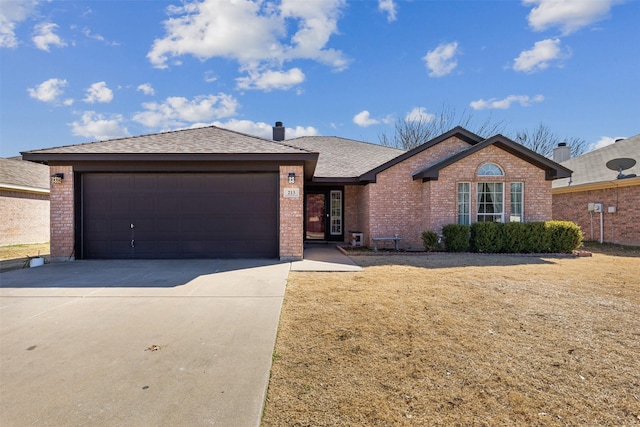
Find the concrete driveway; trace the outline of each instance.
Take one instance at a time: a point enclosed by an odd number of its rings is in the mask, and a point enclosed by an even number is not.
[[[268,380],[281,305],[290,264],[255,260],[186,260],[118,261],[76,261],[2,273],[0,279],[0,426],[205,426],[259,426]]]

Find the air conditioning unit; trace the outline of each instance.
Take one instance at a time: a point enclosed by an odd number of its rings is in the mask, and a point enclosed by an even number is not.
[[[594,206],[594,212],[599,213],[603,212],[603,204],[601,203],[595,203]]]

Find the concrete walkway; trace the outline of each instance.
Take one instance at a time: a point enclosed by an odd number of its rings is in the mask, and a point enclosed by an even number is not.
[[[332,244],[306,244],[304,251],[304,259],[301,261],[292,262],[291,271],[324,272],[355,272],[362,271],[362,268],[356,265],[350,258],[345,255]]]
[[[0,281],[0,425],[5,426],[211,426],[259,426],[264,404],[280,312],[290,263],[248,260],[117,260],[113,261],[75,261],[1,273]]]

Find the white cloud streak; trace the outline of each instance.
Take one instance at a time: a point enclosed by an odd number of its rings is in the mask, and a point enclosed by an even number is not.
[[[431,113],[428,113],[424,107],[414,107],[411,111],[406,114],[405,119],[406,121],[415,122],[422,122],[427,123],[432,121],[435,119],[435,115]]]
[[[82,100],[87,103],[108,103],[112,101],[113,97],[113,91],[107,87],[106,82],[102,81],[103,82],[97,82],[91,85],[86,91],[86,97]]]
[[[137,113],[133,116],[133,120],[150,128],[168,129],[182,127],[186,126],[190,124],[208,122],[215,119],[230,117],[236,114],[239,104],[237,100],[231,95],[221,93],[217,95],[198,96],[190,100],[183,97],[169,97],[162,103],[153,102],[145,103],[141,106],[147,111]]]
[[[236,79],[238,88],[241,89],[249,89],[262,90],[267,92],[276,89],[283,90],[287,90],[302,83],[305,79],[304,73],[298,68],[294,68],[285,72],[268,70],[261,73],[256,70],[249,70],[249,77],[240,77]]]
[[[296,0],[282,0],[280,4],[265,1],[239,0],[233,2],[205,0],[201,2],[188,2],[179,7],[173,6],[167,10],[174,16],[164,22],[166,36],[155,40],[147,56],[152,65],[158,68],[167,68],[170,59],[190,55],[202,60],[217,57],[228,58],[237,61],[242,72],[248,72],[249,76],[238,80],[239,84],[263,90],[289,88],[291,82],[300,81],[301,72],[293,76],[290,71],[281,71],[282,63],[297,59],[309,59],[328,65],[338,71],[345,69],[349,62],[342,52],[327,47],[330,37],[338,32],[337,23],[342,8],[346,4],[345,0],[302,1]],[[295,28],[290,34],[287,28]],[[266,74],[270,70],[277,74]],[[282,77],[289,82],[284,84]],[[271,80],[274,86],[268,85]]]
[[[564,35],[572,33],[586,26],[606,18],[609,14],[611,8],[619,0],[523,0],[523,4],[529,6],[534,6],[528,16],[529,26],[536,31],[542,31],[547,29],[556,27],[560,29]]]
[[[145,83],[139,85],[136,90],[141,92],[146,95],[152,96],[156,93],[154,89],[150,83]]]
[[[594,143],[593,143],[588,146],[587,152],[593,151],[613,144],[619,139],[624,139],[627,137],[614,137],[602,136],[599,140]]]
[[[457,64],[455,57],[458,53],[458,42],[452,42],[450,43],[444,43],[439,45],[433,50],[428,52],[423,58],[426,66],[429,71],[429,76],[434,77],[441,77],[449,74],[456,68]]]
[[[523,107],[531,106],[534,103],[542,102],[544,99],[544,95],[537,95],[533,97],[530,97],[526,95],[510,95],[503,99],[492,98],[488,100],[481,99],[476,101],[472,101],[470,105],[473,110],[496,109],[509,109],[513,103],[516,103]]]
[[[212,123],[213,125],[224,128],[247,134],[267,139],[272,139],[273,134],[272,125],[262,122],[256,122],[244,120],[231,119],[227,121],[216,121]],[[309,126],[297,126],[293,128],[287,127],[285,131],[285,139],[291,139],[304,136],[316,136],[320,134],[315,127]]]
[[[106,140],[116,138],[124,137],[129,135],[128,129],[121,124],[125,121],[121,115],[114,115],[110,117],[106,117],[93,111],[84,111],[80,120],[70,123],[73,135],[98,140]]]
[[[59,27],[56,23],[52,23],[42,22],[44,23],[37,24],[34,28],[34,35],[31,39],[37,48],[45,51],[49,51],[49,46],[62,47],[66,46],[66,43],[56,34],[53,32]]]
[[[364,127],[368,127],[372,125],[380,124],[380,120],[371,118],[370,115],[369,111],[365,110],[363,110],[363,111],[357,114],[353,117],[353,122],[359,126]]]
[[[384,13],[387,13],[387,18],[388,22],[392,22],[397,20],[397,6],[394,0],[378,0],[378,10]]]
[[[37,0],[8,1],[2,0],[0,3],[0,47],[15,48],[18,46],[19,42],[15,34],[15,29],[18,24],[26,19],[34,13],[38,2]]]
[[[68,83],[67,80],[63,79],[52,78],[45,81],[36,87],[26,89],[31,97],[43,102],[52,103],[58,102],[58,98],[63,94],[64,90]]]
[[[557,39],[546,39],[535,43],[533,49],[522,51],[518,57],[514,59],[513,69],[518,72],[533,73],[547,69],[552,61],[564,59],[568,58],[571,54],[567,52],[563,53],[560,45],[561,41]]]

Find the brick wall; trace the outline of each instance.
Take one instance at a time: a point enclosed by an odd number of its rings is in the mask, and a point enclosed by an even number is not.
[[[304,170],[303,166],[280,166],[279,178],[280,204],[279,226],[280,228],[280,241],[279,252],[281,260],[297,260],[302,259],[304,248],[304,231],[303,206],[304,194],[303,190],[304,176]],[[299,198],[290,198],[284,197],[284,188],[299,188]],[[288,176],[290,172],[295,173],[296,177],[294,184],[288,184]]]
[[[349,185],[344,187],[344,228],[345,234],[344,239],[345,243],[349,241],[349,232],[356,231],[363,232],[361,218],[363,213],[359,201],[362,192],[364,188],[363,186],[357,186]]]
[[[617,186],[592,190],[553,194],[553,219],[573,221],[581,227],[585,240],[594,241],[600,241],[600,213],[588,212],[588,203],[603,203],[604,207],[603,220],[603,229],[602,238],[603,242],[627,245],[640,246],[640,184],[629,186]],[[615,213],[608,213],[609,206],[617,208]]]
[[[424,184],[419,180],[414,182],[412,175],[416,172],[436,163],[469,146],[467,143],[456,138],[450,138],[378,174],[375,184],[369,184],[369,226],[365,240],[371,247],[373,243],[371,237],[383,237],[399,234],[402,239],[401,247],[411,250],[422,249],[421,233],[426,229],[426,215],[424,211]]]
[[[74,230],[75,226],[74,203],[74,176],[72,166],[51,166],[50,169],[51,174],[58,173],[64,173],[64,178],[60,184],[51,184],[50,189],[50,214],[51,235],[50,233],[51,257],[51,261],[63,261],[75,259],[75,240]]]
[[[441,170],[438,180],[425,182],[412,180],[413,174],[467,147],[468,144],[455,138],[451,138],[406,160],[378,174],[376,183],[367,185],[363,190],[358,203],[366,243],[372,247],[372,237],[381,237],[399,234],[402,239],[400,247],[409,250],[422,250],[421,233],[426,230],[433,230],[440,234],[442,225],[457,222],[457,182],[471,182],[471,220],[475,222],[477,182],[504,182],[504,200],[505,220],[507,220],[510,204],[510,182],[524,182],[524,218],[526,222],[552,219],[551,190],[551,181],[545,181],[545,172],[497,147],[490,146],[461,160]],[[483,177],[479,179],[477,175],[478,168],[483,164],[490,162],[499,165],[506,174],[502,177]]]
[[[0,190],[0,225],[0,246],[23,244],[44,243],[50,241],[49,228],[50,205],[49,200],[49,194],[27,192],[25,191]]]

